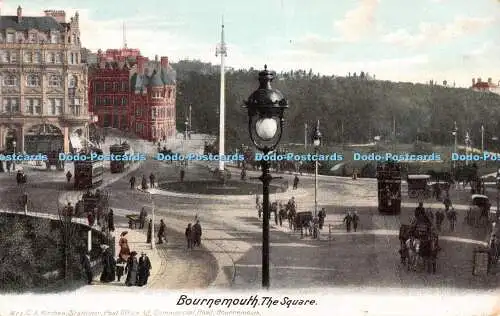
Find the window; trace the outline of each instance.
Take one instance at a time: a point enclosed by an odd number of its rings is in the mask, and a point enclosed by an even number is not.
[[[18,85],[17,78],[15,75],[11,74],[7,74],[4,78],[3,83],[4,86],[8,86],[13,87],[11,86],[16,86]]]
[[[76,34],[73,33],[72,36],[72,42],[73,44],[77,44],[78,43]]]
[[[47,56],[47,62],[50,63],[54,64],[55,62],[55,54],[53,53],[49,53]]]
[[[59,63],[58,64],[62,63],[63,57],[61,53],[57,53],[56,55],[55,53],[55,63]]]
[[[59,39],[60,37],[59,33],[60,32],[52,31],[50,35],[52,45],[53,44],[57,44],[59,43]]]
[[[17,53],[15,52],[11,52],[9,53],[10,59],[10,63],[16,63],[18,59],[17,58]]]
[[[17,98],[3,98],[3,112],[7,112],[12,113],[19,112],[19,103]]]
[[[40,84],[40,79],[38,74],[28,74],[27,77],[27,82],[26,82],[28,87],[38,87]]]
[[[112,84],[108,82],[107,81],[104,85],[104,92],[111,92],[112,86]]]
[[[61,115],[62,113],[62,99],[49,99],[49,115]]]
[[[120,83],[116,82],[114,83],[113,84],[113,91],[115,92],[119,92],[119,84]]]
[[[41,59],[41,53],[39,52],[35,52],[33,56],[33,63],[40,63]]]
[[[171,91],[172,93],[171,89],[168,89],[168,91],[167,98],[170,99],[171,97]]]
[[[122,97],[121,102],[122,106],[126,106],[127,104],[127,98],[126,97]]]
[[[35,33],[31,33],[28,35],[28,39],[30,43],[35,43],[37,40],[37,34]]]
[[[74,101],[73,104],[76,105],[80,105],[80,99],[78,98],[76,98],[72,101]]]
[[[123,83],[122,81],[121,90],[121,91],[126,92],[128,89],[128,82],[124,81]]]
[[[52,87],[60,87],[61,85],[61,79],[59,75],[50,75],[49,80],[49,86]]]
[[[41,104],[40,99],[26,99],[25,103],[26,109],[25,107],[25,111],[27,114],[31,114],[34,115],[34,114],[38,115],[42,114],[42,108]]]
[[[14,43],[15,39],[15,33],[13,32],[8,32],[7,35],[6,40],[7,38],[7,43]]]
[[[1,56],[3,64],[4,63],[9,63],[10,59],[10,57],[9,52],[4,51],[5,52],[2,52]]]
[[[71,75],[69,79],[68,87],[71,88],[76,88],[77,84],[77,77],[75,75]]]
[[[24,54],[24,62],[27,63],[32,63],[33,59],[33,54],[28,52]]]
[[[94,85],[94,91],[97,92],[102,92],[102,84],[99,82],[95,82]]]
[[[157,116],[157,110],[158,109],[154,108],[152,110],[152,119],[155,119]]]
[[[113,101],[114,101],[114,106],[116,106],[120,105],[120,102],[119,97],[115,97]]]
[[[70,55],[70,64],[74,64],[75,63],[74,59],[74,55],[72,52]]]

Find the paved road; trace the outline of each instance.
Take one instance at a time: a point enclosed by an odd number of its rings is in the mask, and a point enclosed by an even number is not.
[[[333,240],[311,241],[290,233],[285,228],[273,227],[271,234],[271,271],[273,287],[293,287],[316,286],[320,287],[357,286],[398,287],[406,288],[423,287],[484,289],[497,287],[498,280],[494,278],[471,277],[472,249],[485,237],[483,232],[460,224],[456,233],[446,232],[441,241],[442,252],[439,261],[438,273],[432,276],[422,273],[408,272],[400,267],[398,253],[399,243],[395,234],[401,222],[406,222],[411,213],[411,209],[405,209],[399,217],[380,216],[375,210],[376,196],[376,182],[371,179],[322,178],[320,182],[318,198],[319,205],[327,208],[327,224],[333,225]],[[155,194],[154,199],[157,219],[164,218],[168,225],[181,229],[199,213],[202,222],[205,241],[217,243],[222,251],[230,255],[236,268],[233,288],[240,289],[260,287],[261,225],[256,216],[254,196],[235,198],[230,196],[206,198],[179,195]],[[147,194],[128,188],[128,177],[112,184],[111,206],[116,209],[138,211],[142,206],[150,207],[151,203]],[[147,161],[134,173],[138,176],[154,172],[160,181],[178,181],[179,167],[160,162]],[[314,179],[302,176],[299,190],[271,196],[286,201],[292,194],[297,197],[299,210],[311,210],[313,205],[312,185]],[[355,205],[361,218],[360,233],[345,234],[340,222],[345,205]],[[210,179],[206,168],[200,164],[190,164],[184,181]],[[232,278],[232,266],[224,266],[228,278]],[[466,201],[461,195],[457,191],[455,200]]]

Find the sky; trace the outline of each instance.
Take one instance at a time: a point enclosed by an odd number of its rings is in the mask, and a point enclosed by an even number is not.
[[[470,87],[472,78],[492,78],[495,83],[500,82],[500,0],[295,0],[185,0],[181,1],[149,0],[84,0],[0,0],[2,15],[15,15],[17,6],[22,6],[24,15],[41,15],[45,9],[63,9],[69,17],[78,9],[81,22],[81,39],[83,46],[93,51],[123,47],[123,25],[126,25],[126,40],[129,48],[139,48],[144,56],[169,56],[170,60],[193,59],[219,64],[221,59],[215,56],[216,46],[220,42],[222,16],[224,16],[225,36],[228,49],[227,66],[235,68],[262,68],[265,63],[272,70],[308,69],[327,75],[345,75],[362,71],[375,75],[377,79],[425,83],[432,80],[441,84],[444,80],[459,87]]]

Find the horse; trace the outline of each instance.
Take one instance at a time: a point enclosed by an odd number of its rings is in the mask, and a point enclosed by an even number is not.
[[[408,259],[407,263],[408,271],[412,270],[416,271],[417,267],[422,259],[420,254],[421,244],[420,240],[415,238],[409,238],[406,242],[406,247],[408,251]]]
[[[423,259],[424,267],[428,273],[436,273],[437,257],[437,253],[441,250],[438,244],[438,240],[437,236],[432,236],[422,241],[421,248],[421,255]]]

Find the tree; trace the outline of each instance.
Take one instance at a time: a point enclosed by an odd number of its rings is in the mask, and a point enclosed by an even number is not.
[[[75,257],[78,257],[77,249],[75,249],[75,240],[78,235],[78,226],[73,222],[74,214],[74,209],[72,212],[69,207],[65,206],[66,207],[58,207],[58,213],[61,237],[63,250],[64,262],[64,278],[66,282],[70,282],[72,279],[75,263]]]

